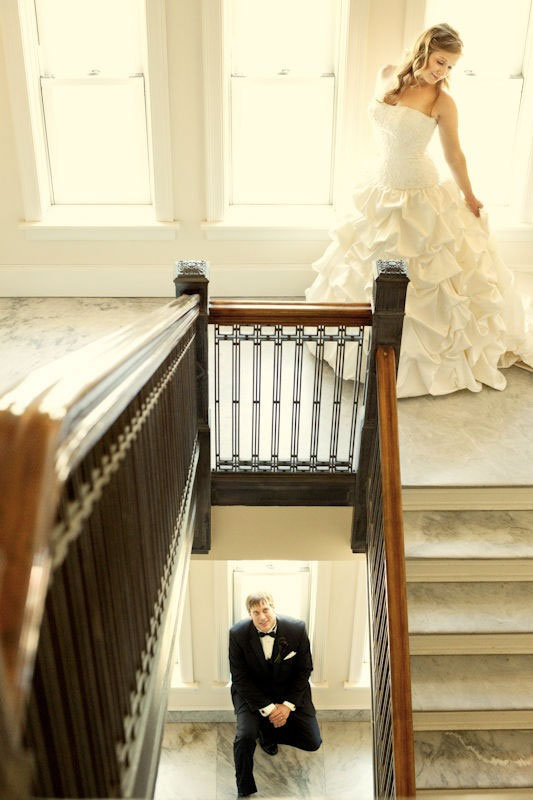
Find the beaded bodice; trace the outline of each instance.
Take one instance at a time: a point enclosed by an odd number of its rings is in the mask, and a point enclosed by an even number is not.
[[[377,178],[379,183],[389,187],[402,189],[413,188],[421,188],[434,185],[439,181],[438,172],[433,162],[425,151],[437,125],[436,119],[417,110],[404,106],[393,106],[374,99],[370,106],[370,114],[373,119],[382,157]]]

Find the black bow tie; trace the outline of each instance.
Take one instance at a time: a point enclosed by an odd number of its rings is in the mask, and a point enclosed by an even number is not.
[[[260,631],[258,632],[260,637],[270,636],[275,639],[276,633],[275,631],[268,632],[262,632]]]

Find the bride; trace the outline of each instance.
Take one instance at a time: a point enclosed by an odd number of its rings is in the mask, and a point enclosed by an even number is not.
[[[462,43],[457,32],[445,23],[431,27],[420,35],[406,61],[400,66],[387,66],[379,73],[377,95],[369,108],[380,141],[382,158],[375,181],[355,191],[353,200],[358,214],[340,224],[326,252],[313,266],[318,275],[305,294],[309,302],[370,302],[372,292],[373,266],[377,259],[405,258],[409,277],[398,377],[398,396],[439,395],[463,389],[479,392],[483,384],[502,390],[507,382],[498,367],[507,367],[520,360],[533,367],[533,332],[529,332],[525,306],[514,284],[513,275],[503,262],[491,238],[483,205],[473,192],[458,135],[456,103],[444,88],[462,53]],[[436,128],[454,180],[439,183],[437,171],[425,150]],[[346,357],[345,379],[354,379]],[[325,356],[334,367],[333,344]]]

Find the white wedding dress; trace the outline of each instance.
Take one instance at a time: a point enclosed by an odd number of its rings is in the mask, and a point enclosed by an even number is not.
[[[407,262],[409,279],[398,378],[398,398],[426,394],[439,395],[462,389],[477,391],[485,384],[496,389],[504,389],[507,381],[498,368],[507,367],[520,360],[533,367],[533,331],[528,330],[527,305],[514,285],[514,276],[501,259],[491,238],[485,211],[478,218],[468,209],[456,184],[450,180],[440,184],[435,166],[425,151],[437,125],[436,119],[407,106],[393,106],[374,99],[369,107],[381,145],[382,160],[375,180],[354,192],[354,205],[359,213],[345,220],[332,234],[333,240],[322,257],[313,266],[318,275],[306,293],[308,302],[371,302],[374,264],[377,259],[404,258]],[[346,352],[344,378],[353,379],[352,357]],[[334,344],[325,347],[325,357],[334,368]]]

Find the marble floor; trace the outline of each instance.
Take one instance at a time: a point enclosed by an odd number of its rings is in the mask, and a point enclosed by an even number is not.
[[[533,374],[515,367],[505,371],[508,383],[506,391],[500,392],[485,387],[479,394],[463,391],[440,397],[407,398],[399,401],[399,419],[402,481],[405,486],[512,486],[533,484],[533,437],[529,434],[533,427]],[[0,298],[0,393],[33,369],[82,346],[108,332],[133,321],[168,302],[170,298]],[[327,366],[324,377],[324,393],[332,393],[334,372]],[[353,394],[353,385],[348,382],[344,385],[346,398]],[[307,362],[312,363],[312,356],[306,352]]]
[[[420,731],[415,733],[415,760],[418,796],[433,800],[460,797],[512,800],[518,796],[533,798],[533,731]],[[371,731],[369,722],[341,722],[321,721],[323,744],[318,752],[308,753],[282,745],[276,757],[268,756],[257,746],[254,770],[258,791],[254,797],[281,800],[304,798],[308,800],[373,800]],[[235,723],[166,723],[154,800],[233,800],[236,796],[232,751]],[[470,783],[471,789],[460,789],[456,784],[459,764],[462,784]],[[491,788],[500,785],[510,788]]]
[[[320,725],[323,739],[322,747],[316,752],[306,752],[287,746],[280,746],[278,754],[272,758],[257,747],[254,760],[254,771],[258,792],[255,797],[279,800],[291,798],[307,798],[311,800],[372,800],[373,792],[371,741],[370,723],[366,722],[340,722],[322,721]],[[155,800],[233,800],[236,796],[233,760],[234,723],[167,723],[165,730],[155,795]]]

